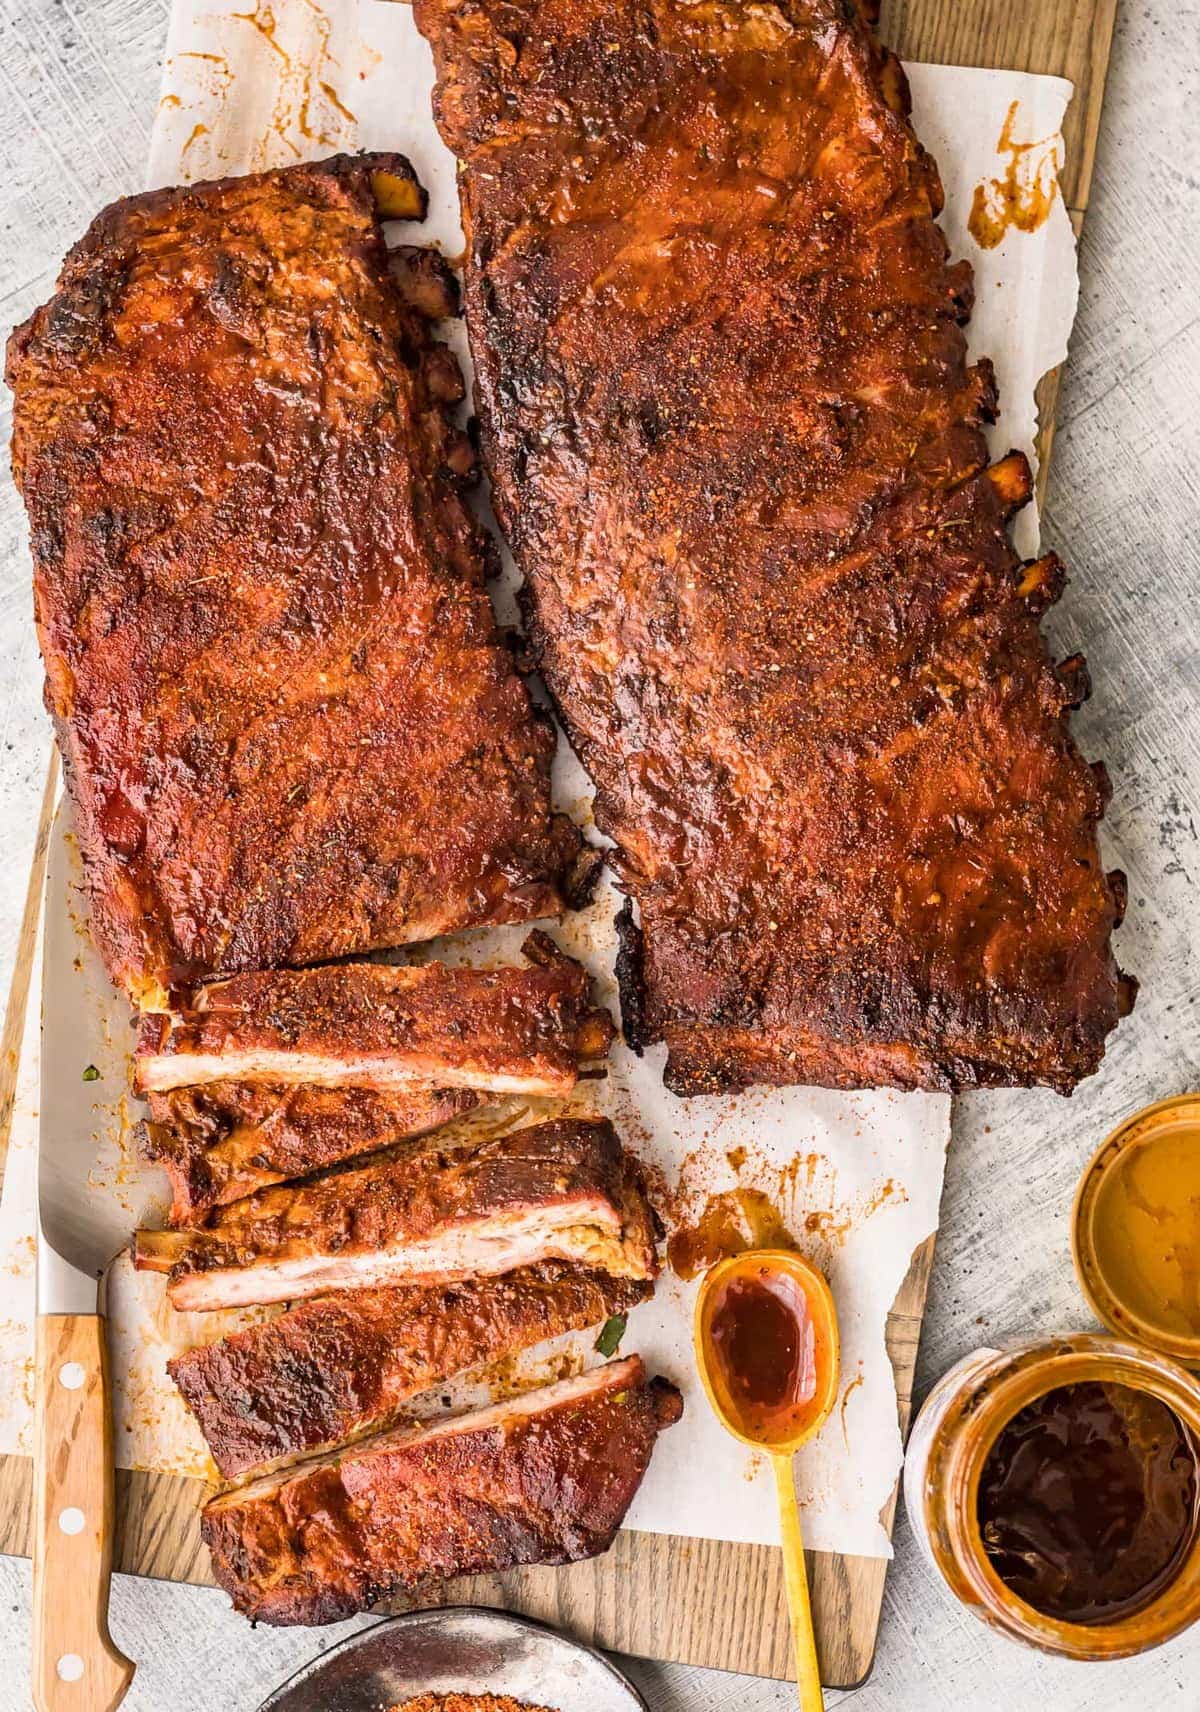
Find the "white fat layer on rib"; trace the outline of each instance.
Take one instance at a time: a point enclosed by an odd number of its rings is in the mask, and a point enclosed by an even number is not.
[[[267,1497],[296,1480],[302,1480],[314,1470],[457,1434],[485,1431],[509,1421],[536,1415],[595,1392],[630,1388],[640,1382],[643,1366],[639,1356],[630,1356],[468,1413],[401,1427],[357,1443],[335,1458],[320,1454],[298,1461],[276,1474],[261,1477],[210,1502],[210,1510],[234,1507]]]
[[[478,1222],[447,1228],[417,1242],[398,1243],[390,1248],[291,1255],[240,1266],[185,1273],[170,1285],[171,1303],[182,1312],[269,1303],[314,1295],[332,1289],[369,1287],[401,1282],[447,1282],[471,1276],[496,1276],[545,1258],[572,1261],[618,1276],[645,1277],[645,1257],[639,1245],[626,1240],[617,1211],[597,1199],[576,1200],[557,1208],[534,1207],[506,1221],[502,1229],[489,1229]]]
[[[576,1080],[575,1071],[562,1072],[516,1067],[501,1072],[453,1062],[427,1054],[336,1057],[280,1050],[229,1053],[151,1053],[135,1060],[135,1082],[139,1092],[160,1092],[224,1081],[331,1087],[366,1087],[371,1089],[426,1092],[451,1087],[505,1093],[563,1095],[571,1092]]]

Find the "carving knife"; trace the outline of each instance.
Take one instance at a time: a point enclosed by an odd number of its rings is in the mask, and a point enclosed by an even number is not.
[[[85,916],[69,807],[63,802],[51,833],[44,904],[40,1113],[38,1172],[33,1688],[38,1712],[107,1712],[125,1698],[135,1667],[114,1645],[107,1627],[114,1516],[112,1434],[103,1302],[104,1272],[129,1239],[139,1212],[127,1187],[119,1185],[106,1103],[118,1110],[126,1082],[125,1028],[105,1026],[121,1009],[83,926]]]

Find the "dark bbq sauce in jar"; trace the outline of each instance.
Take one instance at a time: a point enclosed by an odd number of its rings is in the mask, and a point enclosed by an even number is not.
[[[987,1457],[980,1481],[977,1515],[984,1548],[997,1575],[1015,1595],[1043,1614],[1071,1624],[1103,1624],[1128,1616],[1148,1605],[1175,1577],[1197,1528],[1197,1454],[1192,1437],[1167,1404],[1133,1387],[1099,1382],[1083,1382],[1053,1389],[1024,1408],[1001,1430]]]

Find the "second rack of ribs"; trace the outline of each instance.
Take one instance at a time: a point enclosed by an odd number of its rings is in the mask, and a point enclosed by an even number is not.
[[[1066,1090],[1094,1068],[1129,992],[1108,949],[1121,895],[1100,869],[1096,839],[1105,783],[1078,754],[1064,720],[1080,679],[1051,667],[1036,621],[1062,581],[1054,559],[1020,567],[1005,526],[1031,489],[1023,456],[989,467],[982,428],[997,408],[990,364],[967,365],[970,266],[947,262],[938,174],[909,127],[903,74],[853,6],[833,0],[787,0],[768,8],[648,0],[416,0],[416,20],[435,50],[438,125],[459,159],[468,240],[467,311],[497,513],[527,578],[532,650],[596,789],[596,817],[641,920],[627,916],[622,970],[626,1033],[669,1045],[668,1084],[684,1094],[770,1081],[942,1088],[1043,1082]]]

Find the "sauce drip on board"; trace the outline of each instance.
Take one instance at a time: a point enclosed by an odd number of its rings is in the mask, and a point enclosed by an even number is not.
[[[788,1444],[802,1434],[821,1405],[819,1380],[821,1356],[820,1335],[803,1286],[795,1277],[768,1264],[748,1262],[745,1271],[737,1271],[715,1290],[706,1318],[705,1333],[724,1407],[741,1433],[765,1447]]]
[[[1163,1402],[1131,1387],[1098,1382],[1084,1382],[1052,1389],[1019,1412],[1000,1432],[985,1463],[979,1487],[978,1520],[984,1548],[997,1575],[1018,1597],[1043,1614],[1071,1624],[1102,1624],[1128,1616],[1147,1606],[1174,1578],[1197,1531],[1197,1452],[1187,1429]]]

